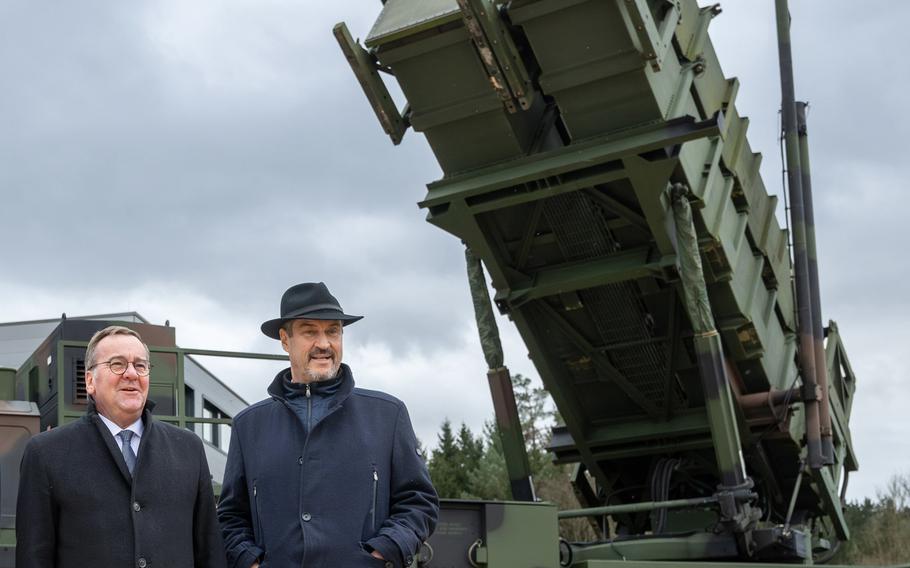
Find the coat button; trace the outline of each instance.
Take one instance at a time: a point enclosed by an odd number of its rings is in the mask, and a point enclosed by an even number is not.
[[[137,512],[141,511],[141,507],[138,501],[133,503],[133,510]]]
[[[312,517],[310,513],[304,513],[301,518],[302,518],[303,521],[308,522],[310,521]]]
[[[147,562],[145,558],[139,558],[137,564],[139,568],[146,568],[147,564]]]
[[[384,567],[385,568],[395,568],[393,562],[389,561],[386,561]]]
[[[298,463],[299,465],[303,465],[304,462],[303,457],[299,457],[298,459]]]

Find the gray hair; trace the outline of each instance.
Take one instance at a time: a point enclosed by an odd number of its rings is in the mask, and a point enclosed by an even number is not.
[[[149,358],[149,347],[143,342],[139,333],[131,329],[121,326],[109,326],[95,333],[90,340],[86,349],[85,358],[85,368],[89,369],[94,366],[95,350],[99,342],[107,337],[117,335],[126,335],[136,337],[143,345]]]

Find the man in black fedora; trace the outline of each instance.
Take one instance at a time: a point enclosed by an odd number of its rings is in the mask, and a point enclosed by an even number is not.
[[[270,398],[249,407],[235,417],[218,512],[230,568],[303,566],[348,567],[368,566],[401,567],[410,565],[419,546],[433,531],[438,513],[438,499],[421,456],[405,404],[386,393],[356,388],[350,368],[342,362],[343,327],[362,319],[345,313],[323,283],[303,283],[289,288],[281,298],[280,317],[261,324],[264,334],[280,341],[290,360],[290,367],[278,373],[268,388]]]

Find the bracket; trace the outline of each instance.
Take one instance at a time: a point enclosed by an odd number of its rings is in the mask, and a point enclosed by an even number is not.
[[[353,71],[386,134],[391,138],[393,144],[398,145],[401,141],[409,125],[407,117],[409,113],[406,105],[404,113],[398,111],[387,88],[378,73],[379,65],[374,55],[362,47],[357,41],[353,40],[345,23],[335,24],[333,34]]]

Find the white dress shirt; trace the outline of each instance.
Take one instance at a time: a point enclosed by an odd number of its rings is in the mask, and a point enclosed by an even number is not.
[[[142,422],[141,417],[126,428],[122,428],[103,415],[98,415],[110,431],[118,445],[122,450],[122,439],[117,435],[124,430],[130,430],[134,434],[131,439],[130,444],[134,454],[138,456],[140,440],[144,430],[144,426]]]

